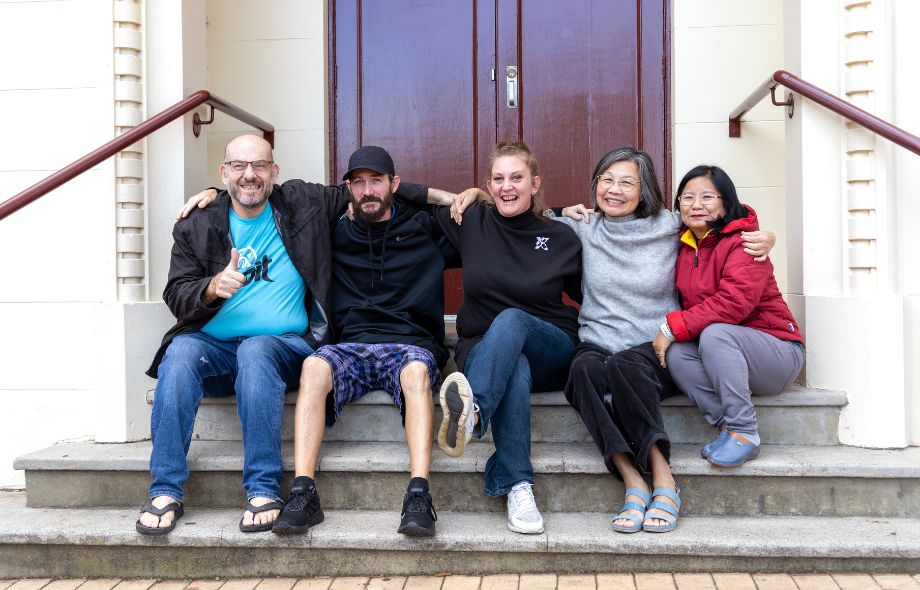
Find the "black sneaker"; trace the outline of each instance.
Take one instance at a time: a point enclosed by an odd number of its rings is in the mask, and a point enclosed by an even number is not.
[[[320,505],[320,499],[312,479],[305,477],[296,477],[291,491],[271,529],[273,533],[281,535],[306,533],[309,527],[321,523],[324,519],[324,515]]]
[[[432,498],[426,487],[410,484],[404,499],[401,517],[401,522],[398,532],[408,536],[433,536],[435,532],[435,522],[438,518],[432,503]]]

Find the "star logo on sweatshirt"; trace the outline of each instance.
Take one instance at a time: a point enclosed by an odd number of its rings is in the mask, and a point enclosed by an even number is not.
[[[548,251],[548,247],[547,243],[549,239],[548,237],[536,237],[536,244],[534,248],[536,250],[540,249],[541,250]]]

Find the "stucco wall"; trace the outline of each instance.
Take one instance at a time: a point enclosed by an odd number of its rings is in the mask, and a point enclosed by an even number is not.
[[[0,223],[0,249],[4,254],[6,272],[0,286],[0,414],[4,419],[0,434],[0,486],[20,485],[23,477],[11,468],[15,456],[65,438],[92,435],[94,426],[91,390],[95,368],[93,349],[93,302],[111,301],[115,294],[114,206],[112,161],[107,161]],[[107,0],[61,0],[44,2],[0,2],[0,23],[4,23],[0,44],[0,127],[5,141],[0,142],[0,199],[7,199],[111,138],[113,126],[112,53],[112,2]]]
[[[207,0],[207,83],[212,92],[270,122],[276,128],[275,159],[281,168],[280,179],[299,178],[317,182],[326,182],[326,87],[325,2],[321,0],[274,0],[270,2],[253,2],[246,0]],[[229,139],[251,128],[220,113],[208,131],[208,179],[213,185],[221,186],[217,170],[223,157],[223,150]]]
[[[762,227],[772,229],[778,236],[777,244],[771,256],[780,290],[786,291],[786,262],[787,252],[785,211],[784,110],[771,104],[767,98],[746,116],[742,125],[742,138],[728,138],[727,116],[743,99],[776,70],[783,68],[783,23],[782,2],[774,0],[752,0],[741,2],[718,0],[674,0],[672,16],[672,112],[673,186],[675,190],[680,179],[693,166],[704,163],[720,165],[733,178],[741,199],[756,209]]]

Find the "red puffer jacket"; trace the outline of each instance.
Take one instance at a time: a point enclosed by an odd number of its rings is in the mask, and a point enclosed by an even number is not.
[[[759,227],[755,211],[746,205],[748,217],[730,222],[721,232],[705,236],[696,247],[693,234],[688,229],[681,239],[683,244],[679,252],[676,265],[676,285],[684,310],[668,312],[667,321],[677,341],[688,341],[697,339],[706,327],[714,323],[736,324],[765,332],[783,340],[804,343],[795,320],[781,295],[773,274],[773,265],[769,260],[759,263],[743,251],[740,231],[756,231]]]

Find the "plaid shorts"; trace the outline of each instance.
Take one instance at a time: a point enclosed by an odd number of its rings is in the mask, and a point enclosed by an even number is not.
[[[345,404],[360,398],[371,391],[380,390],[386,391],[404,416],[400,378],[400,373],[409,363],[417,361],[424,363],[428,369],[429,379],[433,390],[440,384],[440,372],[431,351],[416,346],[400,344],[379,344],[341,343],[334,345],[326,345],[319,348],[313,355],[324,360],[330,365],[333,375],[333,394],[327,407],[326,418],[327,428],[334,424]]]

